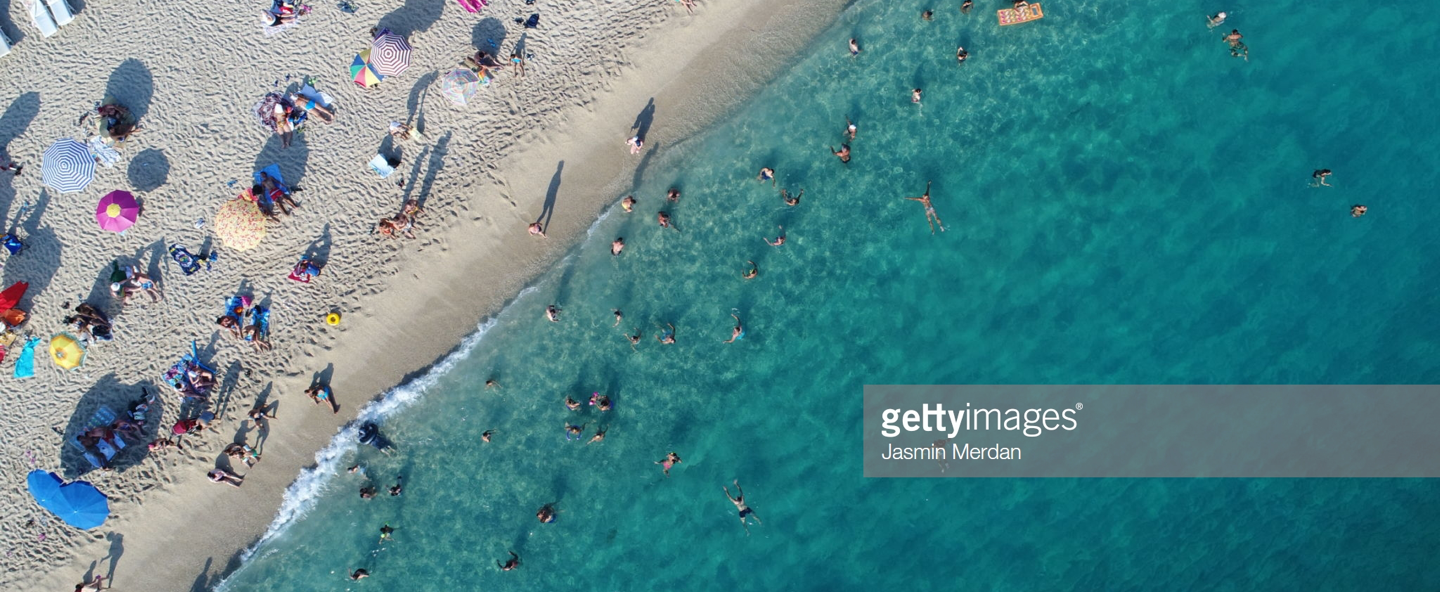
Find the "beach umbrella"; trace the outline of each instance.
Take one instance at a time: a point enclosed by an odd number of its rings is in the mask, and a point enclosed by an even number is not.
[[[109,515],[108,498],[96,489],[91,483],[80,481],[66,483],[55,473],[39,470],[33,470],[27,476],[28,487],[31,494],[40,506],[54,514],[67,524],[82,529],[91,529],[101,526]]]
[[[442,94],[456,104],[463,107],[467,105],[468,101],[476,95],[480,86],[479,77],[469,69],[455,69],[442,76],[440,80],[440,89]]]
[[[359,53],[352,62],[350,69],[352,80],[357,84],[365,88],[370,88],[385,78],[376,71],[370,60],[372,54],[371,50],[367,49]]]
[[[242,194],[241,196],[229,201],[222,205],[214,221],[216,235],[226,246],[239,250],[246,250],[257,246],[264,237],[266,218],[253,197]]]
[[[67,370],[73,369],[81,365],[85,357],[85,349],[78,339],[66,333],[62,333],[53,336],[50,342],[49,349],[52,360],[61,368]]]
[[[388,30],[382,30],[374,39],[371,46],[370,62],[378,74],[382,76],[392,76],[402,73],[410,64],[412,47],[403,37]]]
[[[45,185],[61,193],[74,193],[82,190],[94,179],[95,159],[86,145],[78,141],[66,138],[57,141],[44,151],[41,164],[42,180]]]
[[[123,232],[134,224],[138,216],[139,210],[139,205],[132,194],[128,192],[118,190],[111,192],[103,197],[97,206],[96,219],[101,229],[113,232]]]

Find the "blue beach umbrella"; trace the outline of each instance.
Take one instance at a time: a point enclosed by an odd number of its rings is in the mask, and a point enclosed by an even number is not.
[[[42,156],[41,172],[43,184],[61,193],[74,193],[82,190],[94,179],[95,159],[86,145],[73,139],[61,139],[45,150]]]
[[[66,483],[54,473],[41,470],[34,470],[27,475],[28,489],[39,505],[57,516],[66,523],[77,528],[90,529],[101,526],[109,515],[108,498],[88,482],[80,481]]]

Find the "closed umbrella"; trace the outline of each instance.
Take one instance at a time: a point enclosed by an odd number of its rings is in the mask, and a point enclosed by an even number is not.
[[[454,103],[462,107],[467,105],[469,100],[477,94],[480,86],[480,81],[478,77],[473,71],[466,69],[456,69],[445,74],[440,80],[440,89],[442,94]]]
[[[108,498],[88,482],[80,481],[66,483],[56,474],[41,470],[33,470],[27,476],[27,482],[30,493],[41,507],[54,514],[67,524],[82,529],[91,529],[101,526],[109,515]]]
[[[128,192],[119,190],[111,192],[103,197],[97,206],[96,215],[97,221],[101,229],[113,232],[123,232],[134,224],[138,216],[139,210],[139,205],[132,194]]]
[[[352,79],[355,83],[365,88],[370,88],[385,78],[375,70],[371,60],[372,51],[368,49],[359,53],[354,59],[350,67],[350,71]]]
[[[410,64],[412,48],[408,42],[401,36],[386,29],[381,31],[372,42],[371,49],[370,62],[378,74],[384,77],[397,75],[407,69]]]
[[[239,250],[246,250],[257,246],[264,237],[266,217],[252,196],[248,192],[222,205],[214,221],[216,235],[226,246]]]
[[[66,138],[57,141],[44,151],[42,158],[42,180],[45,185],[61,193],[74,193],[82,190],[94,179],[95,158],[87,146],[79,141]]]
[[[86,351],[78,339],[68,334],[62,333],[53,336],[50,342],[49,349],[52,360],[61,368],[67,370],[74,369],[83,363]]]

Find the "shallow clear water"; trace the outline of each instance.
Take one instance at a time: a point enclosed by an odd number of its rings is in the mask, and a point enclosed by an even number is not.
[[[949,1],[925,24],[916,3],[860,1],[795,66],[727,122],[659,156],[645,173],[636,214],[608,213],[581,248],[512,305],[458,360],[383,425],[400,450],[392,457],[361,449],[358,458],[381,489],[403,473],[407,488],[400,498],[358,499],[361,476],[307,477],[315,507],[265,542],[227,585],[230,590],[1051,590],[1440,590],[1438,482],[1423,480],[868,480],[860,477],[860,401],[866,383],[1433,383],[1440,379],[1436,212],[1431,204],[1440,24],[1432,12],[1407,15],[1400,3],[1250,6],[1230,12],[1252,50],[1249,63],[1233,58],[1201,13],[1228,7],[1158,2],[1047,1],[1044,21],[999,29],[989,0],[966,17]],[[736,477],[763,523],[747,538],[720,489]],[[860,125],[849,167],[829,156],[848,115]],[[569,412],[560,401],[596,391],[612,396],[616,410]],[[948,232],[932,236],[917,202],[927,179]],[[753,175],[766,164],[779,170],[780,186],[806,194],[793,209]],[[566,422],[610,429],[601,445],[565,441]],[[674,449],[685,459],[667,480],[653,463]],[[747,337],[727,346],[733,308],[745,319]],[[1315,168],[1333,168],[1332,188],[1307,188]],[[657,323],[675,323],[678,345],[656,344]],[[546,502],[561,510],[556,524],[538,524],[533,514]],[[563,307],[562,323],[546,323],[540,311],[552,301]],[[494,568],[512,549],[524,564],[508,574]],[[620,331],[639,326],[646,336],[634,353]],[[681,232],[656,227],[654,215],[668,208]],[[784,247],[765,246],[779,223],[789,232]],[[325,466],[343,466],[358,454],[351,444]],[[617,234],[630,245],[617,259],[606,248]],[[396,526],[395,541],[377,545],[378,527]],[[357,566],[374,574],[356,585],[343,576]],[[759,279],[740,280],[747,259],[759,263]],[[865,52],[851,60],[843,45],[859,37]],[[970,63],[954,64],[957,42],[971,49]],[[909,103],[909,88],[924,87],[924,108]],[[684,191],[679,205],[662,200],[672,184]],[[612,329],[611,308],[623,308],[626,322]],[[1356,202],[1371,208],[1360,220],[1347,213]]]

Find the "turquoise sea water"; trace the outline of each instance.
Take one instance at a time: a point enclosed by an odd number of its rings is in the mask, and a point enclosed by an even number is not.
[[[1186,2],[1046,1],[1044,21],[1000,29],[988,0],[964,17],[951,0],[926,24],[918,2],[857,2],[790,70],[714,130],[658,155],[636,189],[637,213],[608,212],[582,246],[523,295],[434,375],[392,394],[383,427],[400,449],[391,457],[348,444],[297,487],[287,508],[308,509],[267,539],[225,586],[230,590],[1406,590],[1439,590],[1440,483],[1426,480],[868,480],[861,477],[860,415],[863,384],[1028,383],[1434,383],[1440,380],[1436,211],[1432,206],[1440,18],[1406,13],[1402,2],[1211,5]],[[1249,63],[1233,57],[1202,14],[1226,8],[1251,49]],[[737,478],[763,523],[746,536],[720,488]],[[761,165],[778,168],[781,187],[806,193],[794,209],[753,178]],[[947,232],[932,237],[916,197],[928,181]],[[860,125],[848,167],[829,155],[848,116]],[[564,396],[585,400],[593,390],[614,398],[614,411],[567,411]],[[600,445],[565,441],[567,421],[610,430]],[[685,459],[667,480],[653,463],[673,449]],[[746,321],[747,337],[728,346],[732,308]],[[1334,169],[1333,188],[1307,187],[1316,168]],[[678,344],[658,345],[656,323],[674,323]],[[540,525],[533,515],[546,502],[560,510],[558,522]],[[368,476],[325,474],[358,458]],[[638,326],[646,336],[634,353],[620,331]],[[513,549],[522,568],[503,574],[494,566]],[[355,495],[367,478],[383,489],[375,501]],[[654,225],[661,208],[670,210],[680,233]],[[763,244],[781,223],[790,239],[782,248]],[[382,493],[402,473],[407,487],[398,499]],[[560,324],[541,317],[549,302],[564,308]],[[615,235],[630,245],[618,259],[607,252]],[[759,263],[758,279],[740,280],[747,259]],[[385,522],[397,528],[394,542],[376,543]],[[373,576],[355,584],[343,576],[358,566]],[[850,36],[865,48],[857,60],[844,50]],[[972,51],[963,68],[953,58],[957,43]],[[684,192],[678,205],[662,199],[672,184]],[[612,329],[611,308],[624,309],[625,323]],[[913,87],[924,88],[923,108],[908,100]],[[1351,219],[1349,206],[1364,203],[1370,214]]]

